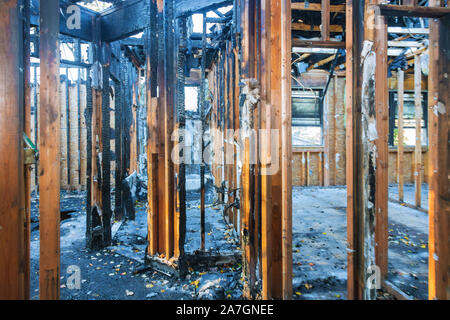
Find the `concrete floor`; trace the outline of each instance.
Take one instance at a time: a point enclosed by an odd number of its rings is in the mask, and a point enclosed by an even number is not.
[[[197,299],[201,298],[214,299],[220,298],[240,299],[241,288],[238,280],[240,276],[240,265],[201,271],[192,269],[186,279],[171,279],[154,272],[134,273],[143,262],[146,240],[147,222],[144,202],[136,205],[136,220],[113,225],[114,241],[111,246],[97,252],[85,249],[85,193],[62,194],[61,210],[69,213],[69,217],[61,222],[61,299]],[[346,253],[346,187],[293,187],[293,276],[294,299],[346,299],[347,264]],[[389,202],[389,280],[407,294],[417,299],[427,299],[428,255],[428,217],[426,213],[393,202]],[[206,228],[206,250],[223,254],[239,251],[236,235],[226,224],[218,207],[211,206],[215,197],[211,191],[207,193]],[[38,201],[33,198],[32,207],[31,262],[31,299],[38,299],[39,242]],[[185,251],[191,253],[199,249],[200,224],[198,195],[193,194],[187,205],[187,230]],[[80,266],[82,279],[81,290],[69,290],[65,284],[70,274],[66,269],[71,265]],[[405,187],[405,200],[413,195],[414,187]],[[197,289],[193,284],[197,280],[200,284]],[[213,282],[215,290],[210,291]]]
[[[404,187],[404,197],[403,201],[408,204],[415,206],[415,185],[413,184],[405,184]],[[426,210],[428,210],[428,185],[426,184],[422,184],[421,189],[421,205],[420,207]],[[398,200],[398,185],[390,185],[389,188],[389,197],[394,200]]]
[[[293,187],[293,250],[294,272],[293,284],[295,297],[299,299],[346,299],[347,264],[346,251],[346,187],[319,188],[315,187]],[[389,274],[388,279],[404,292],[416,299],[427,299],[428,255],[428,217],[426,213],[389,201]],[[413,188],[405,188],[405,200],[414,195]]]
[[[112,245],[102,250],[94,251],[86,249],[85,244],[86,217],[85,212],[85,193],[70,193],[62,191],[61,196],[61,212],[70,212],[66,219],[61,221],[61,271],[60,275],[61,299],[76,300],[116,300],[120,299],[143,300],[150,299],[154,300],[223,299],[241,299],[242,289],[239,282],[241,265],[229,265],[197,270],[189,269],[188,275],[183,279],[167,276],[151,270],[137,271],[143,268],[144,259],[147,242],[147,217],[145,203],[136,203],[136,220],[126,220],[114,223],[112,227],[113,237]],[[220,253],[236,252],[237,244],[223,219],[221,212],[209,206],[206,211],[206,248],[220,248]],[[39,221],[38,198],[33,197],[32,204],[31,260],[31,299],[39,299]],[[186,252],[192,252],[200,248],[200,224],[198,200],[192,200],[187,203],[188,208]],[[70,289],[68,285],[72,272],[69,266],[79,268],[81,279],[80,288]],[[210,192],[206,200],[211,202]]]

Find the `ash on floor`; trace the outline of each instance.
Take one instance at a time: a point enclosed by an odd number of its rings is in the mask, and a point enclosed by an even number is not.
[[[71,212],[65,219],[61,219],[61,258],[60,299],[105,300],[132,299],[144,300],[149,299],[172,299],[176,300],[199,299],[240,299],[242,290],[240,282],[240,265],[230,265],[202,270],[196,270],[190,269],[188,274],[184,279],[169,277],[154,271],[141,272],[146,243],[147,222],[145,204],[136,204],[136,219],[113,224],[114,239],[111,246],[99,251],[92,251],[85,248],[85,227],[86,223],[85,208],[85,193],[69,192],[61,192],[61,212]],[[38,199],[34,197],[32,212],[35,226],[31,234],[31,285],[30,294],[32,299],[39,299],[39,254]],[[212,227],[224,229],[226,227],[214,220],[209,220]],[[79,289],[74,281],[74,276],[78,272],[80,276]],[[215,217],[220,220],[220,216],[207,214],[208,217]]]
[[[346,243],[346,187],[338,187],[320,188],[316,187],[293,187],[293,277],[294,299],[346,299],[347,264]],[[428,216],[423,212],[389,201],[389,272],[388,279],[407,294],[416,299],[427,299],[428,255]],[[406,188],[406,193],[414,191]]]

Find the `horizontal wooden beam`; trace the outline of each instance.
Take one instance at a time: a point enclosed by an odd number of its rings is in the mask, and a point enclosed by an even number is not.
[[[320,12],[322,8],[321,4],[319,3],[311,3],[305,4],[305,2],[296,2],[291,4],[291,6],[292,10],[309,11],[313,11]],[[345,10],[346,6],[344,5],[330,5],[330,12],[345,13]]]
[[[98,14],[90,10],[83,7],[79,6],[81,15],[80,28],[69,29],[67,21],[71,14],[67,12],[67,5],[62,5],[59,11],[60,15],[60,28],[59,33],[65,35],[72,37],[81,39],[87,41],[92,41],[92,23],[95,18]],[[30,21],[30,26],[39,26],[40,22],[39,18],[40,0],[31,0]]]
[[[384,4],[380,4],[375,6],[376,12],[381,15],[386,16],[407,16],[412,17],[435,18],[441,18],[450,15],[450,8],[446,7],[435,7],[413,6],[394,5]]]
[[[313,31],[320,32],[321,30],[320,26],[318,25],[310,25],[298,22],[294,22],[296,23],[292,23],[292,30],[295,31]],[[343,32],[343,27],[339,25],[330,25],[329,27],[329,31],[332,32]]]
[[[388,27],[388,33],[401,34],[429,34],[429,29],[425,28],[415,28],[397,27]]]
[[[147,11],[147,2],[144,0],[138,0],[136,1],[127,1],[120,5],[112,7],[101,14],[100,18],[101,28],[101,37],[103,42],[111,42],[123,39],[143,31],[148,26],[150,20]]]
[[[390,282],[386,280],[383,280],[382,282],[382,286],[388,293],[392,295],[399,300],[413,300],[413,297],[410,296],[400,290],[400,289]]]
[[[313,40],[293,39],[292,40],[292,47],[300,47],[321,48],[345,48],[345,42],[337,41],[333,41],[327,40],[329,41]]]
[[[176,17],[183,16],[187,16],[196,13],[200,13],[209,11],[213,10],[233,4],[233,0],[198,0],[194,1],[190,0],[178,0],[176,7]]]

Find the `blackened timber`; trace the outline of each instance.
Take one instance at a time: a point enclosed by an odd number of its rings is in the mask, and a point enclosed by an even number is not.
[[[387,68],[388,70],[387,54],[388,44],[387,21],[385,17],[375,14],[374,49],[376,56],[375,87],[375,102],[376,122],[378,137],[376,141],[377,154],[376,163],[376,174],[375,217],[376,221],[375,226],[375,256],[376,264],[380,269],[383,280],[387,276],[388,268],[388,187],[389,180],[388,177],[389,155],[388,151],[389,123],[388,80]]]
[[[148,233],[148,255],[153,256],[158,250],[158,239],[159,235],[158,222],[158,191],[157,187],[158,171],[157,128],[157,78],[158,59],[157,55],[158,43],[156,28],[156,20],[157,16],[156,9],[156,0],[150,0],[149,5],[150,27],[145,30],[145,35],[146,73],[146,84],[147,124],[148,130],[147,139],[148,189],[148,209],[147,213]]]
[[[325,41],[321,40],[310,40],[298,39],[294,38],[293,40],[292,38],[292,46],[295,47],[319,48],[345,48],[345,42],[339,41],[335,41],[329,40]]]
[[[122,169],[123,165],[122,160],[122,126],[123,100],[122,85],[120,81],[114,81],[114,89],[115,97],[114,101],[115,105],[114,119],[115,127],[115,152],[116,156],[115,177],[115,195],[114,218],[117,222],[118,221],[122,220],[124,215],[122,205]]]
[[[77,80],[76,84],[77,96],[77,122],[78,144],[78,155],[77,159],[78,165],[78,183],[81,188],[81,155],[82,151],[81,146],[81,98],[80,94],[81,74],[81,69],[77,67]],[[75,61],[81,61],[81,44],[79,39],[75,39]]]
[[[429,93],[428,97],[429,123],[429,182],[430,186],[429,197],[429,249],[428,298],[432,300],[436,299],[445,300],[450,299],[449,288],[449,248],[448,244],[449,234],[449,207],[450,203],[449,182],[448,176],[450,167],[449,142],[449,130],[448,115],[450,111],[449,77],[450,69],[449,53],[450,49],[450,18],[430,21],[430,35],[429,58],[430,66],[428,80],[428,87]],[[439,1],[433,0],[430,5],[439,5]]]
[[[199,0],[195,1],[187,0],[181,0],[177,2],[176,17],[183,16],[187,16],[191,15],[195,13],[201,13],[209,11],[223,7],[234,4],[232,0]]]
[[[205,249],[205,174],[204,151],[205,146],[204,142],[205,122],[205,105],[206,99],[205,95],[206,67],[206,30],[207,26],[206,21],[206,15],[204,12],[203,17],[203,30],[202,45],[201,68],[201,81],[199,98],[200,100],[200,107],[201,129],[201,149],[200,180],[201,189],[200,192],[201,199],[200,218],[201,250],[204,251]]]
[[[177,87],[176,94],[177,98],[176,119],[177,143],[181,145],[185,144],[185,136],[184,132],[185,128],[185,79],[186,49],[187,33],[186,18],[182,17],[177,19],[178,50],[177,53]],[[186,191],[185,168],[185,158],[184,149],[181,149],[177,155],[178,161],[176,168],[176,188],[177,192],[176,199],[177,199],[175,211],[176,212],[174,226],[174,257],[183,257],[186,232]]]
[[[261,217],[260,221],[261,229],[261,259],[262,299],[267,300],[272,298],[272,250],[271,227],[271,210],[272,206],[271,177],[266,171],[270,168],[271,140],[267,133],[271,127],[270,92],[270,0],[261,0],[260,27],[261,38],[260,71],[261,94],[260,121],[261,129],[266,130],[266,134],[261,137],[261,182]]]
[[[87,41],[93,41],[92,32],[93,32],[92,25],[92,21],[99,15],[92,11],[81,6],[78,6],[80,10],[80,27],[72,29],[68,27],[69,25],[67,19],[71,17],[72,14],[68,13],[67,5],[61,3],[61,9],[59,4],[58,4],[59,26],[59,33],[65,35],[81,39]],[[38,13],[40,8],[40,0],[31,0],[31,13],[30,20],[31,26],[39,26],[40,24],[39,17]]]
[[[0,235],[0,284],[0,299],[24,299],[25,295],[23,283],[24,245],[23,247],[24,232],[24,177],[23,142],[24,118],[24,103],[23,99],[24,89],[23,74],[19,71],[24,69],[22,13],[21,8],[24,1],[14,0],[7,0],[0,3],[0,45],[8,50],[0,50],[0,60],[2,71],[0,82],[0,172],[2,176],[0,183],[0,193],[2,197],[0,204],[0,224],[2,228]]]
[[[86,108],[84,114],[86,126],[86,154],[87,158],[86,165],[86,179],[87,191],[86,214],[86,247],[91,248],[93,239],[92,234],[92,213],[91,196],[93,191],[91,187],[93,178],[92,174],[93,170],[91,160],[93,151],[92,146],[92,134],[93,136],[92,126],[93,118],[92,120],[93,112],[93,95],[92,80],[91,76],[87,73],[86,84]],[[92,47],[90,45],[89,50],[90,55],[92,55]]]
[[[40,199],[39,207],[40,215],[40,242],[39,291],[41,300],[52,300],[59,299],[60,285],[60,171],[60,105],[59,88],[60,84],[59,75],[59,65],[60,55],[58,35],[60,18],[59,13],[59,0],[47,0],[40,3],[40,55],[41,59],[40,74],[40,163],[39,167]]]
[[[143,31],[148,25],[150,20],[147,11],[147,0],[133,0],[131,1],[126,1],[119,5],[111,7],[101,14],[102,35],[101,37],[102,41],[109,42],[120,40]]]
[[[292,299],[292,201],[292,125],[291,102],[291,29],[291,0],[282,0],[280,9],[281,13],[281,56],[281,146],[281,162],[282,186],[282,226],[281,248],[282,254],[282,299],[287,300]]]
[[[31,135],[31,81],[30,72],[31,74],[30,53],[31,42],[30,37],[30,2],[25,0],[22,11],[23,19],[22,27],[23,33],[23,71],[24,92],[23,96],[24,110],[24,132],[29,138]],[[25,212],[24,223],[24,239],[23,266],[20,270],[22,273],[22,279],[24,294],[24,299],[29,300],[30,296],[30,250],[31,200],[31,167],[27,166],[26,165],[24,175],[24,185],[25,189],[24,196],[24,208]]]
[[[173,30],[174,6],[174,0],[164,0],[164,28],[165,50],[165,70],[164,70],[166,86],[164,121],[164,146],[165,168],[165,190],[164,194],[165,200],[165,238],[166,258],[169,259],[173,254],[174,240],[173,236],[174,230],[174,198],[175,194],[174,181],[174,164],[171,158],[173,147],[173,142],[171,138],[174,129],[175,89],[176,81],[175,83],[174,34]]]
[[[446,7],[418,6],[391,5],[389,4],[379,4],[376,6],[376,10],[380,15],[387,16],[405,17],[406,16],[411,17],[434,18],[441,18],[450,16],[450,8]]]
[[[66,153],[67,173],[67,184],[70,189],[71,181],[70,154],[70,119],[69,114],[70,112],[69,91],[68,68],[66,68],[66,75],[64,80],[65,88],[65,100],[66,104],[65,106],[66,112],[65,110],[66,116]]]
[[[252,0],[244,0],[241,15],[241,24],[243,32],[241,43],[242,56],[241,65],[242,70],[241,75],[240,105],[241,123],[241,141],[243,150],[241,180],[242,189],[241,190],[241,234],[243,261],[242,265],[243,289],[243,296],[248,299],[254,298],[256,294],[255,286],[256,278],[256,260],[254,226],[255,219],[254,202],[254,187],[255,183],[254,170],[254,161],[250,160],[254,157],[253,142],[251,138],[251,133],[254,128],[253,114],[255,106],[251,104],[249,95],[258,85],[256,78],[255,58],[254,51],[255,53],[256,23],[255,15],[256,5],[256,1]]]
[[[107,246],[111,244],[111,219],[112,215],[111,210],[111,185],[110,181],[111,173],[111,143],[110,132],[111,134],[110,125],[110,84],[109,69],[111,57],[109,43],[102,44],[102,78],[103,82],[102,87],[102,103],[101,110],[102,128],[101,132],[102,144],[101,156],[102,166],[102,181],[101,185],[102,203],[103,241],[103,246]]]
[[[157,212],[158,216],[158,252],[163,253],[165,252],[165,229],[164,214],[165,210],[164,191],[165,179],[164,146],[164,121],[166,85],[165,78],[165,51],[164,28],[164,17],[163,13],[164,9],[164,0],[157,0],[157,9],[156,28],[158,43],[157,50],[158,54],[157,59],[158,68],[157,77],[158,94],[157,109],[157,143],[156,141],[158,157],[157,176],[158,177],[156,187],[157,188],[158,206]]]

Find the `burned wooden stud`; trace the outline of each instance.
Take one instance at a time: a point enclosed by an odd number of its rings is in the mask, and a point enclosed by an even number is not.
[[[203,26],[202,45],[201,68],[201,76],[200,81],[201,81],[199,97],[200,101],[200,109],[201,131],[201,150],[200,179],[201,189],[200,193],[201,201],[201,206],[200,210],[201,215],[200,219],[201,249],[203,252],[205,249],[205,172],[204,151],[205,145],[204,141],[205,123],[205,119],[206,105],[205,107],[206,99],[205,93],[206,69],[206,33],[207,31],[206,14],[203,14]]]
[[[364,25],[364,3],[361,1],[356,1],[348,0],[346,8],[346,46],[347,50],[346,67],[346,83],[347,91],[346,114],[346,144],[347,148],[346,155],[347,206],[347,298],[351,300],[356,299],[362,299],[364,294],[365,280],[364,234],[364,228],[363,219],[365,207],[363,186],[363,182],[360,180],[363,175],[363,170],[362,129],[361,112],[359,107],[362,103],[362,97],[361,93],[362,83],[362,75],[361,54],[363,46],[364,36],[364,29],[360,26]]]
[[[254,160],[255,156],[254,143],[256,142],[254,133],[254,114],[259,98],[259,85],[256,77],[254,49],[257,29],[255,13],[256,13],[256,2],[253,0],[245,0],[241,14],[241,24],[243,32],[241,41],[242,45],[241,76],[240,107],[240,127],[242,155],[241,159],[242,163],[241,182],[242,187],[240,200],[241,204],[241,244],[243,256],[242,270],[242,274],[244,282],[243,287],[243,296],[248,299],[254,298],[256,294],[255,288],[256,276],[256,268],[255,235],[254,229],[255,217],[255,205],[253,196],[255,192]]]
[[[77,100],[77,123],[78,145],[78,155],[77,159],[78,165],[78,184],[81,188],[82,183],[81,157],[82,150],[81,145],[81,97],[80,93],[81,75],[81,69],[79,66],[77,69],[77,80],[76,84]],[[80,39],[75,39],[75,60],[81,63],[81,43]]]
[[[111,140],[110,135],[111,131],[110,122],[110,73],[111,53],[109,44],[102,44],[102,78],[103,82],[102,87],[101,110],[101,141],[101,159],[102,177],[101,186],[102,208],[103,246],[105,247],[111,245],[111,220],[112,216],[111,209],[111,147]]]
[[[330,0],[322,0],[321,7],[321,17],[322,21],[321,26],[321,37],[322,41],[326,41],[330,40]]]
[[[270,135],[271,123],[270,72],[270,29],[270,0],[265,0],[261,2],[260,26],[261,38],[260,73],[261,75],[260,81],[261,85],[261,109],[260,113],[261,121],[261,129],[265,130],[265,134],[261,138],[261,234],[261,267],[262,289],[262,298],[266,300],[273,298],[272,289],[272,214],[272,210],[271,175],[267,172],[270,168],[271,162],[272,140]]]
[[[27,55],[24,51],[24,17],[22,9],[25,1],[13,0],[8,0],[0,2],[0,45],[8,50],[0,50],[0,59],[2,74],[0,81],[0,172],[2,176],[0,183],[0,192],[2,199],[0,206],[0,284],[0,299],[25,299],[29,295],[25,291],[28,285],[26,279],[30,276],[25,273],[28,268],[25,256],[28,245],[23,241],[27,239],[24,224],[28,218],[24,212],[26,206],[25,201],[24,168],[24,158],[23,143],[25,100],[24,74],[21,70],[25,67],[24,60]]]
[[[165,190],[165,169],[164,140],[165,132],[164,128],[166,84],[165,73],[165,52],[164,23],[164,0],[157,0],[157,10],[158,14],[156,19],[158,39],[158,66],[157,79],[158,91],[157,124],[157,141],[158,159],[157,174],[158,178],[157,183],[158,211],[158,247],[159,245],[158,252],[161,254],[165,254],[166,250],[165,245],[165,232],[166,232],[164,216],[165,208],[165,200],[164,196]]]
[[[414,161],[415,165],[414,170],[415,194],[415,203],[416,207],[421,207],[421,192],[422,178],[421,174],[422,164],[422,133],[421,129],[422,125],[423,109],[422,104],[421,81],[422,78],[421,73],[421,59],[420,55],[416,55],[414,65],[414,86],[415,108],[415,144]]]
[[[389,155],[388,150],[389,126],[388,78],[387,43],[388,38],[386,18],[375,13],[374,20],[374,54],[376,55],[375,86],[375,113],[377,137],[375,144],[376,146],[376,157],[375,166],[376,170],[375,177],[376,182],[375,195],[375,260],[376,264],[380,269],[380,275],[383,280],[387,276],[388,268],[388,187],[389,179],[388,175]]]
[[[158,137],[157,124],[158,107],[157,86],[157,70],[158,66],[157,55],[158,41],[156,36],[157,16],[156,0],[151,0],[149,4],[150,27],[145,30],[146,42],[145,48],[146,54],[146,66],[147,118],[148,133],[147,150],[148,176],[148,210],[147,214],[148,228],[148,239],[149,243],[148,250],[148,255],[153,256],[158,250],[159,237],[158,200],[158,189],[157,185],[158,179],[158,146],[157,141]]]
[[[165,205],[164,217],[165,223],[165,241],[166,259],[172,258],[173,253],[174,241],[173,237],[174,229],[174,197],[175,193],[174,182],[174,164],[171,158],[173,147],[173,142],[171,138],[174,127],[174,111],[175,107],[174,90],[175,85],[174,44],[173,20],[174,14],[174,5],[173,0],[164,0],[164,10],[165,58],[165,71],[164,69],[166,86],[164,118],[164,145],[165,167],[165,185],[164,189]]]
[[[177,34],[179,38],[177,42],[178,47],[177,54],[177,85],[176,92],[177,96],[176,119],[177,143],[183,146],[186,138],[185,131],[186,126],[185,123],[185,76],[187,41],[187,33],[186,18],[182,17],[177,19]],[[177,176],[176,183],[176,204],[174,222],[174,257],[183,259],[184,254],[184,249],[186,230],[186,192],[185,161],[186,157],[184,149],[181,149],[177,155],[176,176]]]
[[[450,48],[450,18],[446,17],[439,20],[430,20],[429,70],[428,83],[429,137],[429,230],[429,259],[428,298],[432,300],[436,299],[445,300],[450,299],[449,288],[449,248],[448,244],[449,234],[449,181],[448,177],[449,171],[449,132],[448,115],[450,111],[449,77],[450,71],[450,62],[448,56]],[[441,2],[434,0],[430,2],[430,6],[439,6]]]
[[[398,178],[398,189],[399,201],[403,203],[404,197],[404,144],[404,83],[404,70],[399,69],[397,74],[398,80],[398,134],[397,152],[398,154],[397,162]]]
[[[114,102],[115,106],[114,119],[115,129],[114,127],[115,139],[115,157],[116,161],[115,170],[115,180],[114,211],[114,220],[121,221],[124,217],[122,179],[123,181],[123,158],[122,154],[123,144],[122,130],[123,126],[123,117],[122,117],[124,106],[123,93],[123,89],[121,69],[122,69],[119,62],[118,78],[119,81],[114,81]]]
[[[291,98],[291,4],[291,0],[282,0],[280,9],[281,11],[281,47],[281,109],[281,162],[282,184],[282,210],[281,214],[282,220],[282,247],[282,299],[287,300],[292,299],[292,121]]]
[[[71,181],[71,177],[70,156],[70,118],[69,116],[70,112],[69,91],[69,78],[68,80],[69,69],[65,67],[66,75],[64,79],[65,91],[65,104],[66,126],[66,152],[67,174],[67,185],[70,189]]]
[[[24,106],[24,133],[29,137],[31,137],[31,85],[30,76],[31,68],[30,57],[31,51],[30,28],[30,3],[25,1],[22,8],[23,22],[22,26],[23,32],[23,71],[24,92],[23,96]],[[31,244],[30,245],[31,230],[31,165],[25,164],[24,181],[24,199],[24,209],[25,213],[24,220],[24,231],[23,274],[24,299],[28,300],[30,297],[30,266]],[[33,155],[35,155],[35,151],[33,151]]]
[[[60,105],[59,88],[60,84],[59,77],[60,57],[58,36],[59,32],[59,0],[40,1],[40,91],[40,163],[39,167],[40,199],[39,207],[40,217],[40,256],[39,279],[40,299],[45,300],[59,299],[60,265],[60,162],[61,158],[60,149]]]
[[[260,114],[261,128],[266,130],[266,134],[261,137],[261,152],[267,154],[261,158],[261,260],[262,272],[262,292],[263,298],[292,299],[292,218],[291,195],[292,190],[291,169],[292,152],[291,145],[291,112],[290,108],[291,84],[290,78],[291,62],[291,2],[284,0],[276,1],[265,1],[261,3],[260,25],[261,53],[259,64],[261,78],[261,109]]]

